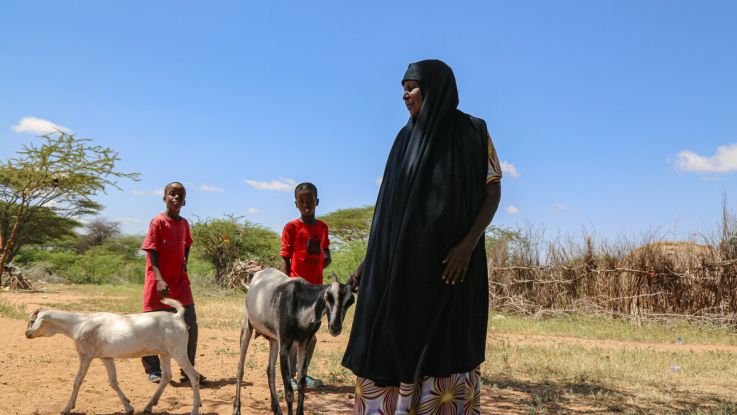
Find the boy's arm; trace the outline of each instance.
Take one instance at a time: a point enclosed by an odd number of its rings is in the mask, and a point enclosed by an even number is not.
[[[185,274],[188,270],[187,271],[188,262],[188,258],[190,250],[190,248],[188,245],[185,249],[184,256],[184,261],[183,265]]]
[[[282,264],[280,270],[285,274],[288,276],[290,275],[291,263],[290,257],[286,257],[282,256]]]
[[[159,264],[159,253],[152,249],[147,250],[150,256],[152,266],[156,281],[156,289],[159,296],[163,298],[165,297],[169,297],[169,288],[167,284],[164,280],[160,271]]]
[[[325,248],[323,251],[324,257],[324,268],[329,266],[331,263],[332,262],[330,249],[329,248]]]

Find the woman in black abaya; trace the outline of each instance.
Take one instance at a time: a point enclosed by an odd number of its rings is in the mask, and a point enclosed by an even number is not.
[[[355,414],[393,414],[480,413],[479,365],[484,361],[488,311],[488,277],[483,235],[499,204],[501,168],[484,121],[459,111],[456,83],[451,68],[439,60],[425,60],[410,65],[402,81],[405,102],[411,117],[397,136],[389,155],[376,205],[366,257],[352,277],[359,288],[355,317],[343,364],[357,375]]]

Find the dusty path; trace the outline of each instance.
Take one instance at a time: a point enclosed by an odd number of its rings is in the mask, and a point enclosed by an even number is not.
[[[25,321],[0,318],[0,414],[56,414],[66,404],[78,366],[77,357],[72,340],[62,336],[28,340],[24,338]],[[626,412],[636,412],[639,406],[631,403],[631,392],[588,385],[538,383],[521,380],[484,379],[482,390],[482,413],[496,415],[537,413],[530,410],[538,405],[536,399],[554,396],[556,400],[539,405],[547,410],[541,413],[592,414],[612,413],[612,408],[619,408]],[[238,330],[200,328],[197,368],[210,379],[202,390],[202,414],[231,414],[235,388],[235,375],[238,355]],[[659,351],[688,350],[698,351],[721,350],[737,353],[737,347],[712,345],[676,345],[579,339],[570,337],[510,334],[492,334],[490,342],[503,341],[513,344],[573,344],[596,348],[652,348]],[[264,372],[267,360],[267,342],[260,338],[252,341],[247,364],[242,399],[244,414],[270,414],[269,394]],[[82,414],[122,414],[122,406],[107,382],[106,370],[97,360],[90,369],[80,392],[75,411]],[[308,391],[305,404],[307,415],[352,413],[354,387],[349,380],[328,381],[331,386]],[[156,387],[147,381],[139,359],[116,361],[119,384],[139,414]],[[191,388],[174,383],[166,389],[154,413],[173,414],[188,414],[191,408]],[[336,367],[347,340],[347,332],[335,339],[322,332],[317,349],[321,356],[312,365],[321,365],[321,373],[330,373],[332,367]],[[40,305],[75,302],[88,297],[66,293],[54,293],[51,299],[42,293],[28,294],[3,293],[3,298],[30,310]],[[614,403],[608,404],[581,397],[608,395]]]

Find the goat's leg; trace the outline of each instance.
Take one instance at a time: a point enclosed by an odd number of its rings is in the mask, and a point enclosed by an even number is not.
[[[116,369],[115,367],[114,360],[110,358],[103,358],[102,361],[107,371],[109,383],[116,393],[124,406],[126,414],[133,414],[134,408],[130,404],[130,400],[125,396],[123,392],[120,388],[117,379]]]
[[[280,342],[279,343],[280,366],[285,392],[285,398],[287,405],[287,410],[289,415],[293,415],[293,405],[294,395],[292,386],[289,365],[290,355],[290,344],[284,344]]]
[[[154,393],[154,394],[144,409],[144,413],[148,413],[152,412],[152,407],[159,403],[159,399],[163,392],[165,388],[172,379],[171,363],[171,359],[170,355],[162,352],[159,356],[160,363],[162,371],[162,377],[157,388]]]
[[[271,398],[272,411],[277,415],[282,415],[275,384],[275,373],[276,361],[279,349],[277,341],[270,339],[269,362],[267,368],[267,375]]]
[[[298,401],[296,411],[297,415],[303,415],[303,408],[306,385],[306,376],[309,365],[316,346],[316,336],[313,335],[310,339],[305,347],[299,347],[297,350],[297,372],[298,394]]]
[[[246,356],[250,341],[252,337],[253,329],[247,319],[247,316],[244,315],[243,327],[241,329],[239,363],[236,378],[236,394],[233,406],[233,415],[240,415],[240,411],[241,403],[240,399],[242,382],[244,374],[244,368]]]
[[[81,385],[85,377],[91,363],[92,357],[85,355],[80,354],[79,358],[80,362],[78,373],[75,377],[73,389],[72,393],[66,407],[62,410],[62,414],[69,414],[76,404],[76,399]]]
[[[297,388],[297,394],[298,394],[296,410],[296,415],[303,415],[303,410],[304,395],[306,384],[306,380],[305,375],[306,369],[304,365],[305,359],[305,348],[303,344],[299,344],[294,352],[296,359],[295,364]]]
[[[181,350],[180,352],[174,355],[175,360],[177,361],[180,367],[185,373],[189,379],[192,387],[193,397],[193,408],[191,414],[195,415],[199,414],[199,409],[201,405],[201,400],[199,391],[200,379],[200,375],[192,365],[186,352],[186,350]]]

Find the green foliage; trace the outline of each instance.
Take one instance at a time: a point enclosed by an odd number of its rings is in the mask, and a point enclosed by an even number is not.
[[[139,179],[138,173],[123,173],[115,169],[116,163],[120,160],[117,153],[110,148],[92,145],[90,139],[80,139],[70,134],[59,132],[42,136],[42,144],[38,146],[32,143],[23,147],[16,158],[11,158],[0,164],[0,200],[9,206],[8,216],[13,218],[8,236],[3,239],[3,252],[0,258],[0,278],[10,254],[14,254],[19,234],[33,216],[47,208],[64,217],[77,217],[99,211],[101,206],[91,198],[103,191],[107,185],[118,187],[115,180],[121,178]]]
[[[195,243],[192,249],[192,253],[199,258],[211,263],[214,269],[214,276],[216,284],[221,285],[232,263],[238,259],[252,259],[271,266],[277,266],[279,262],[280,238],[276,233],[259,225],[254,224],[231,215],[223,219],[210,219],[202,221],[198,220],[192,224],[191,230]]]
[[[120,255],[125,258],[131,259],[140,256],[144,256],[140,248],[141,248],[143,241],[143,237],[130,235],[122,236],[109,238],[100,244],[89,248],[90,253],[93,254],[97,252]]]
[[[80,255],[69,270],[67,275],[63,275],[69,282],[76,283],[87,283],[96,284],[112,282],[114,283],[133,282],[143,283],[145,275],[145,257],[129,258],[114,254],[90,252]]]
[[[51,209],[44,207],[33,207],[26,218],[26,222],[18,229],[9,259],[13,257],[23,245],[50,245],[59,240],[77,240],[77,235],[73,230],[82,225],[74,219],[61,216]],[[8,240],[16,219],[15,215],[19,207],[9,203],[0,201],[0,240]]]
[[[212,287],[213,285],[215,271],[213,265],[208,261],[201,259],[196,256],[190,255],[188,263],[188,274],[192,287],[203,288],[201,289]]]
[[[137,254],[140,241],[139,237],[122,237],[112,239],[105,244],[93,247],[83,254],[68,250],[49,250],[30,248],[22,249],[16,256],[14,263],[25,268],[36,267],[41,268],[72,283],[80,283],[93,284],[131,282],[142,283],[145,276],[145,256]]]
[[[336,210],[320,217],[320,219],[327,223],[332,239],[339,244],[359,240],[367,240],[369,235],[374,211],[374,206],[364,206],[366,207],[343,209]]]
[[[524,235],[522,231],[508,228],[491,225],[486,229],[485,238],[485,246],[489,262],[493,265],[498,266],[502,266],[506,265],[509,259],[518,255],[522,255],[530,249],[530,239]]]
[[[96,212],[100,208],[91,198],[99,192],[104,191],[107,184],[117,187],[116,178],[125,178],[138,179],[138,173],[123,173],[116,170],[114,165],[120,160],[118,154],[109,148],[91,145],[91,139],[81,139],[61,131],[43,136],[43,144],[37,146],[32,143],[23,147],[18,153],[19,157],[9,159],[0,166],[0,200],[13,204],[18,203],[27,208],[31,206],[48,206],[52,202],[57,213],[65,213],[75,216]]]
[[[86,234],[81,239],[77,249],[81,254],[93,246],[100,245],[112,238],[120,235],[120,224],[117,222],[108,221],[102,218],[96,218],[85,225]]]
[[[340,282],[347,282],[348,277],[353,273],[364,258],[366,253],[367,244],[367,240],[354,240],[341,245],[338,249],[331,250],[332,258],[332,262],[325,272],[326,278],[332,271],[338,275]]]

